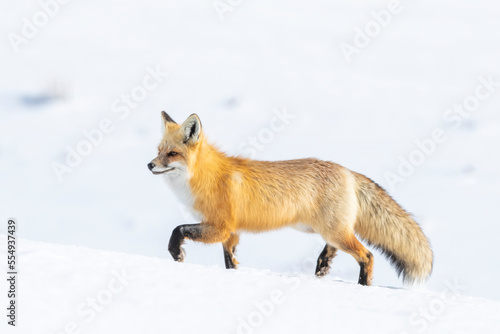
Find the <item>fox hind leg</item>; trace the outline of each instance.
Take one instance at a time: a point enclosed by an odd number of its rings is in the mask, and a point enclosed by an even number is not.
[[[238,264],[238,262],[235,257],[234,255],[236,250],[236,247],[239,242],[239,235],[235,233],[231,233],[230,237],[225,241],[222,243],[223,247],[224,257],[226,269],[236,269]]]
[[[318,277],[323,277],[327,275],[330,269],[330,266],[333,258],[336,256],[337,248],[334,247],[328,244],[326,244],[324,248],[317,261],[317,267],[316,265],[315,275]]]
[[[372,253],[365,248],[359,241],[354,234],[352,234],[344,239],[338,245],[341,250],[349,254],[354,257],[360,266],[360,272],[359,276],[358,283],[359,284],[367,286],[371,285],[373,277],[373,271],[374,259]]]

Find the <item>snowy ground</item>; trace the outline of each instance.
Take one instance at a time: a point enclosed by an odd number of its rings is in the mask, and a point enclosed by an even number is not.
[[[500,302],[460,295],[460,286],[452,282],[440,292],[410,291],[386,287],[364,287],[340,281],[336,278],[319,280],[309,275],[282,274],[247,268],[237,271],[228,271],[219,267],[176,263],[162,259],[122,253],[98,251],[82,247],[57,245],[21,240],[22,251],[21,280],[19,284],[22,292],[19,304],[21,315],[16,333],[161,333],[319,333],[323,332],[412,333],[497,333],[500,329]]]
[[[50,20],[14,49],[11,35],[30,31],[24,26],[43,10],[39,2],[6,0],[0,6],[0,48],[0,221],[0,233],[5,233],[8,216],[17,218],[20,237],[30,240],[138,254],[156,258],[148,265],[133,264],[130,271],[140,279],[154,268],[160,270],[154,285],[142,284],[150,299],[124,298],[128,313],[134,313],[134,302],[152,308],[165,301],[152,291],[157,288],[178,298],[174,308],[158,307],[162,314],[173,314],[185,323],[202,325],[186,317],[208,317],[221,302],[232,312],[250,312],[255,297],[266,298],[251,287],[272,287],[284,279],[280,274],[303,277],[304,287],[295,296],[314,290],[316,296],[346,293],[346,297],[315,301],[311,314],[275,313],[313,325],[344,318],[349,310],[377,320],[396,318],[411,334],[420,328],[409,324],[408,316],[430,302],[452,282],[458,282],[460,295],[500,300],[499,269],[495,264],[500,226],[497,211],[500,195],[500,116],[500,34],[500,5],[494,0],[442,0],[402,1],[396,10],[387,1],[339,0],[241,2],[219,16],[211,1],[72,1],[60,7]],[[335,260],[332,274],[320,283],[310,277],[314,269],[300,261],[317,257],[322,248],[321,239],[289,229],[261,235],[243,235],[237,256],[244,269],[237,273],[224,273],[221,247],[188,243],[186,267],[171,263],[165,246],[174,226],[192,221],[159,178],[150,174],[145,165],[154,157],[161,134],[160,110],[165,110],[179,122],[193,112],[199,113],[208,137],[226,152],[273,160],[312,157],[334,161],[367,175],[388,189],[393,197],[414,214],[433,244],[436,265],[426,288],[434,292],[406,292],[396,289],[364,289],[345,282],[356,282],[358,267],[351,257],[341,253]],[[71,312],[112,271],[103,256],[101,269],[93,271],[92,262],[79,266],[87,251],[75,247],[60,255],[66,266],[56,266],[54,271],[40,266],[56,259],[42,247],[26,242],[20,244],[26,280],[44,287],[39,293],[21,286],[21,295],[34,303],[19,317],[42,319],[38,310],[43,308],[45,329],[57,332],[68,318],[48,315],[55,300],[38,295],[51,292],[67,297],[65,310]],[[387,173],[397,174],[402,160],[423,157],[417,141],[427,143],[438,128],[446,139],[428,152],[403,182],[392,186]],[[381,255],[375,252],[375,286],[402,287],[394,271]],[[455,326],[451,318],[475,325],[474,317],[465,317],[467,297],[461,297],[457,313],[450,306],[430,327]],[[292,115],[278,131],[270,131],[272,119],[285,111]],[[203,288],[227,284],[238,293],[205,294]],[[238,303],[251,306],[234,309],[220,300],[240,295],[251,296]],[[377,27],[376,18],[389,22],[369,37],[360,37],[360,30]],[[322,304],[333,309],[332,318],[309,321],[322,311]],[[197,283],[199,293],[180,298],[183,286]],[[118,310],[101,320],[102,326],[117,326]],[[220,313],[229,333],[237,318]],[[270,319],[258,331],[271,331],[280,321]],[[284,308],[298,308],[300,298],[292,297]],[[368,324],[358,318],[351,318],[356,330]],[[379,310],[368,299],[374,302],[379,298],[389,299]],[[347,58],[343,52],[348,44],[358,50]],[[69,165],[60,178],[54,170],[55,166]],[[173,285],[158,283],[171,272]],[[481,307],[498,308],[497,302],[484,302]],[[78,160],[73,152],[79,150],[87,154]],[[41,260],[29,265],[28,254]],[[206,308],[196,308],[198,298],[205,303]],[[161,322],[148,321],[149,326],[165,326]],[[392,10],[390,19],[382,14]]]

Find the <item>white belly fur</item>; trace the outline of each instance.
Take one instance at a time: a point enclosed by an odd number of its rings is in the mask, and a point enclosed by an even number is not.
[[[315,233],[315,231],[308,225],[302,223],[298,223],[294,225],[289,226],[292,228],[301,232],[308,233]]]

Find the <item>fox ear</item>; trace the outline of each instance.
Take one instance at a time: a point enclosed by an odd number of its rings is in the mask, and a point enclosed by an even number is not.
[[[171,123],[178,124],[164,111],[161,112],[163,120],[166,126],[167,123]]]
[[[191,114],[182,125],[180,129],[181,133],[183,133],[184,137],[183,142],[186,144],[194,144],[198,142],[200,138],[201,128],[202,128],[200,119],[199,118],[196,114]]]

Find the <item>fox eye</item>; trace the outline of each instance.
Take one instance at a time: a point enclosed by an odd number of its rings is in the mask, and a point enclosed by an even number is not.
[[[172,151],[168,153],[168,156],[171,157],[175,156],[179,153]]]

